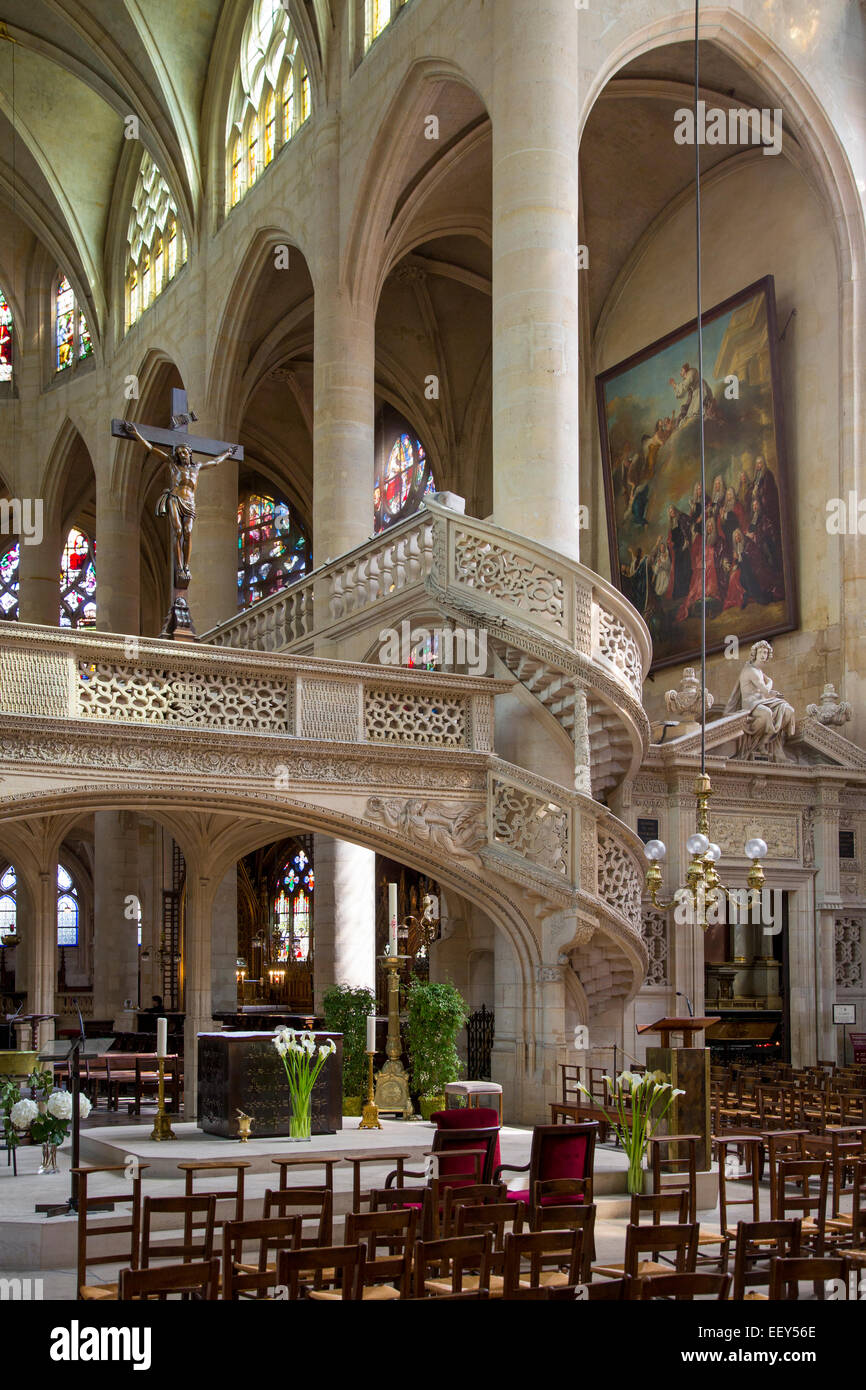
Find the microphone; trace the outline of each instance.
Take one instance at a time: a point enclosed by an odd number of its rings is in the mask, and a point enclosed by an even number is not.
[[[690,1017],[694,1017],[694,1012],[691,1000],[688,995],[680,991],[676,991],[676,996],[684,998],[686,1001]]]

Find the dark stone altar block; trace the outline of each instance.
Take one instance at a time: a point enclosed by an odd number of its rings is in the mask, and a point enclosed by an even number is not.
[[[710,1124],[710,1085],[709,1080],[710,1052],[708,1048],[684,1048],[648,1047],[646,1053],[646,1066],[649,1073],[660,1069],[675,1088],[682,1089],[687,1093],[675,1100],[657,1131],[659,1135],[691,1134],[701,1136],[701,1141],[696,1146],[697,1171],[708,1171],[711,1165]]]
[[[252,1117],[251,1138],[288,1136],[291,1109],[288,1082],[283,1063],[274,1047],[272,1033],[239,1033],[221,1032],[198,1034],[198,1088],[197,1105],[198,1125],[203,1131],[228,1138],[238,1138],[237,1109]],[[312,1135],[333,1133],[342,1129],[342,1034],[321,1032],[313,1034],[318,1045],[332,1038],[337,1050],[325,1064],[314,1086],[311,1099]]]

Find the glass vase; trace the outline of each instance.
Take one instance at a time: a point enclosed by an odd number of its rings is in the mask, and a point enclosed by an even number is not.
[[[645,1170],[643,1165],[644,1155],[638,1151],[629,1156],[629,1163],[627,1175],[627,1190],[630,1195],[640,1195],[644,1192]]]
[[[42,1163],[38,1171],[41,1174],[50,1175],[55,1174],[59,1171],[57,1160],[57,1143],[44,1142],[42,1145]]]
[[[308,1098],[305,1102],[296,1100],[292,1097],[292,1107],[289,1122],[289,1142],[311,1142],[311,1106]]]

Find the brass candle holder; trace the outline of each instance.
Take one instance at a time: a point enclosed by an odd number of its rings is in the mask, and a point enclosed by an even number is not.
[[[361,1122],[358,1129],[382,1129],[379,1119],[379,1110],[374,1098],[374,1074],[373,1070],[374,1056],[373,1052],[368,1052],[368,1098],[363,1108]]]
[[[158,1105],[153,1128],[150,1138],[155,1141],[173,1140],[177,1137],[172,1130],[170,1120],[165,1111],[165,1059],[160,1057],[158,1061]]]
[[[388,973],[388,1030],[386,1046],[387,1060],[376,1078],[375,1103],[380,1111],[401,1113],[405,1119],[411,1119],[414,1113],[409,1091],[409,1077],[401,1062],[400,1015],[399,1007],[400,991],[400,968],[412,957],[396,955],[387,955],[381,958]]]

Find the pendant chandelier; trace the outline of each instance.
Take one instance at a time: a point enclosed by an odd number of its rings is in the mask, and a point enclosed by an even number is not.
[[[646,874],[646,887],[653,905],[664,912],[675,904],[685,907],[687,920],[706,930],[711,921],[720,920],[719,910],[732,899],[718,874],[716,866],[721,858],[721,848],[710,839],[709,804],[713,789],[706,768],[706,491],[706,470],[703,393],[702,267],[701,234],[700,144],[697,138],[700,89],[699,40],[700,0],[696,0],[694,39],[695,218],[698,369],[700,407],[698,412],[701,503],[701,769],[694,788],[696,800],[695,833],[686,840],[686,848],[690,857],[685,884],[665,903],[658,898],[663,883],[661,865],[667,854],[665,843],[659,839],[650,840],[643,849],[649,864]],[[762,837],[749,838],[744,847],[745,857],[752,861],[747,880],[753,921],[760,906],[764,877],[761,861],[767,857],[768,847]]]

